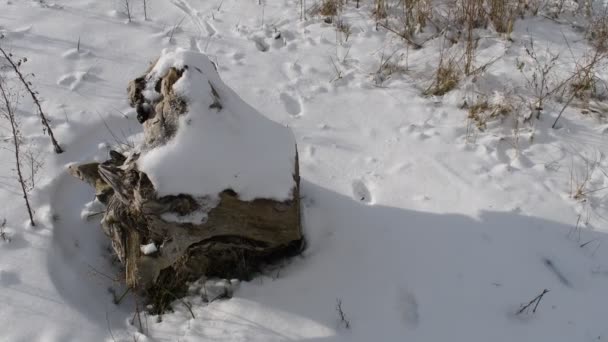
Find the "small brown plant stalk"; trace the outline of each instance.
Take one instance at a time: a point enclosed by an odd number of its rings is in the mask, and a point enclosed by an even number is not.
[[[581,99],[585,108],[589,108],[589,102],[591,97],[597,96],[596,91],[596,81],[595,70],[608,56],[608,52],[606,48],[608,41],[608,34],[604,38],[598,39],[593,46],[592,53],[586,53],[582,59],[586,60],[585,65],[575,61],[576,66],[576,70],[570,77],[566,79],[560,87],[564,87],[567,83],[569,86],[570,96],[564,105],[553,123],[552,128],[556,128],[558,122],[565,110],[575,98]],[[563,36],[572,57],[576,61],[574,53],[566,37]]]
[[[536,119],[539,119],[545,103],[545,100],[565,86],[565,81],[560,83],[554,87],[550,85],[553,74],[552,70],[556,67],[559,58],[559,54],[555,54],[547,50],[549,58],[545,61],[538,57],[535,48],[534,42],[532,39],[528,45],[524,47],[527,55],[533,62],[531,63],[532,71],[531,77],[528,77],[524,71],[525,62],[517,60],[517,67],[526,81],[528,87],[534,94],[534,101],[530,105],[530,115],[524,118],[527,122],[535,114]]]
[[[421,49],[422,45],[417,43],[410,37],[406,34],[398,31],[392,28],[387,25],[377,21],[377,25],[395,34],[403,39],[410,45],[415,49]]]
[[[63,150],[55,138],[52,130],[49,124],[49,121],[43,111],[39,100],[35,91],[31,87],[31,82],[27,81],[24,76],[21,72],[19,68],[22,62],[28,61],[26,59],[20,60],[16,63],[12,58],[12,54],[8,53],[0,46],[0,52],[5,58],[14,71],[25,88],[32,98],[37,107],[38,111],[43,127],[44,132],[49,135],[55,151],[58,154],[63,153]]]
[[[481,25],[480,23],[485,20],[485,12],[481,11],[483,7],[483,2],[478,0],[466,0],[462,2],[462,8],[465,31],[465,41],[464,64],[464,73],[466,76],[470,76],[474,68],[475,53],[477,46],[477,41],[474,37],[474,29]],[[480,16],[480,10],[482,14]]]
[[[461,71],[458,69],[457,60],[454,56],[446,56],[447,52],[442,49],[440,53],[438,66],[433,77],[433,81],[423,93],[425,96],[442,96],[456,87],[460,81]]]
[[[340,321],[340,322],[346,329],[350,329],[351,325],[350,326],[350,321],[347,317],[343,310],[342,305],[342,300],[337,298],[336,303],[336,310],[338,314]]]
[[[333,17],[339,14],[342,5],[341,0],[324,0],[321,4],[319,10],[318,8],[318,13],[323,16],[328,17]]]
[[[5,231],[6,224],[7,222],[5,217],[0,224],[0,239],[4,241],[5,242],[11,242],[11,240],[10,238]]]
[[[124,0],[124,7],[125,13],[127,16],[129,24],[132,21],[131,8],[130,0]]]
[[[387,11],[386,1],[384,0],[375,0],[375,4],[374,17],[376,21],[376,30],[378,30],[378,26],[381,20],[386,18],[388,14]]]
[[[23,196],[30,220],[30,225],[35,226],[35,222],[33,216],[33,211],[32,211],[28,196],[28,190],[27,181],[22,170],[21,151],[21,141],[18,118],[16,118],[14,108],[11,101],[9,92],[3,79],[0,77],[0,94],[2,97],[2,107],[0,110],[0,114],[10,123],[12,138],[14,149],[15,161],[17,177],[20,184]]]

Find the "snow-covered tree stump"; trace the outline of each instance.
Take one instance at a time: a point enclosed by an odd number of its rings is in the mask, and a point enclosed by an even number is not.
[[[112,151],[108,161],[70,166],[70,173],[93,186],[98,199],[107,206],[101,222],[104,231],[110,238],[117,257],[124,264],[126,283],[132,288],[146,293],[159,310],[183,290],[186,282],[203,276],[214,277],[248,279],[267,262],[299,251],[302,240],[300,216],[298,159],[294,138],[290,130],[262,116],[222,82],[213,63],[203,54],[178,49],[174,51],[165,50],[157,62],[142,76],[132,81],[128,86],[130,104],[136,108],[138,120],[143,124],[144,140],[138,148],[123,154]]]

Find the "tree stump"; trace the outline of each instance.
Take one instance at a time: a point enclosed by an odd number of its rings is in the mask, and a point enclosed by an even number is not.
[[[115,254],[124,266],[126,283],[130,288],[147,295],[157,312],[162,312],[170,301],[183,294],[187,283],[203,276],[210,277],[249,279],[266,263],[299,252],[303,240],[300,215],[298,158],[294,139],[288,129],[268,120],[244,102],[220,80],[214,65],[202,54],[179,49],[175,51],[164,51],[159,60],[148,69],[144,75],[130,82],[128,89],[130,105],[136,108],[138,121],[143,125],[144,141],[132,151],[111,151],[107,162],[71,165],[68,172],[94,187],[97,199],[107,206],[101,222],[102,229],[111,240]],[[220,146],[212,146],[202,138],[219,134]],[[273,172],[273,160],[278,160],[280,173]],[[197,159],[205,159],[206,165],[197,165]],[[266,162],[270,165],[253,165],[255,161]],[[229,177],[216,170],[237,175]],[[217,132],[218,127],[225,128],[226,132]],[[193,148],[201,154],[191,155]],[[215,161],[216,169],[207,165]],[[272,145],[281,147],[269,150]],[[200,134],[201,146],[197,145]]]

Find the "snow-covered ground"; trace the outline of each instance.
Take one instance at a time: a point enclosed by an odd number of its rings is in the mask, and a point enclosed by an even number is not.
[[[266,341],[283,340],[334,341],[595,341],[608,339],[608,214],[605,188],[608,184],[608,124],[597,114],[582,115],[575,105],[565,111],[557,129],[550,128],[562,105],[549,103],[538,121],[514,131],[507,120],[490,122],[484,133],[472,128],[461,102],[481,88],[496,98],[527,92],[525,79],[516,67],[519,60],[531,65],[524,48],[532,36],[539,55],[549,50],[560,54],[559,67],[566,69],[588,48],[582,33],[573,26],[538,16],[517,21],[510,41],[489,33],[480,40],[478,59],[484,62],[500,56],[475,83],[468,81],[443,97],[422,97],[436,63],[441,39],[429,40],[421,50],[407,49],[401,38],[376,27],[367,1],[358,9],[349,1],[342,18],[353,28],[348,40],[320,17],[300,18],[300,1],[206,0],[148,1],[148,21],[144,20],[140,2],[132,1],[134,21],[128,23],[119,1],[77,0],[38,1],[2,0],[0,7],[0,46],[28,60],[23,66],[39,93],[65,154],[55,155],[40,127],[38,117],[25,96],[20,102],[23,131],[29,145],[40,151],[45,164],[32,193],[37,227],[30,227],[13,173],[11,151],[1,149],[0,216],[7,219],[4,231],[10,242],[0,241],[0,341]],[[174,304],[175,312],[156,317],[142,315],[143,335],[132,323],[136,307],[131,294],[117,306],[111,299],[125,290],[116,280],[118,270],[111,262],[108,242],[94,217],[88,221],[80,214],[99,210],[83,204],[94,199],[90,188],[64,172],[68,163],[106,159],[109,147],[131,144],[142,130],[126,100],[126,82],[141,74],[163,49],[176,47],[205,52],[217,65],[220,76],[245,101],[269,118],[292,129],[298,145],[302,180],[303,222],[308,245],[303,255],[249,282],[242,282],[231,299],[203,303],[194,284],[192,295]],[[387,56],[399,56],[398,62],[407,71],[379,79],[378,68]],[[515,314],[545,289],[549,289],[536,310]],[[582,196],[574,200],[571,188],[583,185]],[[339,319],[338,301],[349,325]]]

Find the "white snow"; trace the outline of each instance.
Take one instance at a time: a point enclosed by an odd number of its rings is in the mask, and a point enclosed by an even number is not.
[[[290,130],[262,116],[222,82],[209,59],[201,53],[179,48],[175,50],[164,50],[148,81],[149,88],[153,89],[158,79],[166,74],[171,66],[180,70],[187,66],[182,76],[172,87],[177,95],[185,98],[188,106],[188,113],[180,117],[177,135],[163,146],[144,153],[138,161],[139,168],[149,176],[159,195],[190,194],[197,196],[217,196],[222,190],[231,189],[237,193],[240,199],[247,201],[259,198],[275,199],[280,201],[290,199],[295,185],[293,177],[295,165],[295,140]],[[212,86],[218,94],[222,109],[209,108],[213,103]]]
[[[100,218],[103,215],[99,215],[105,211],[105,206],[100,202],[96,199],[92,201],[85,204],[81,212],[81,218],[87,220],[94,217]]]
[[[566,15],[553,20],[539,16],[516,20],[511,42],[489,30],[480,32],[477,65],[500,56],[475,82],[466,81],[444,97],[421,97],[438,58],[443,38],[431,39],[421,50],[407,49],[400,38],[375,27],[372,1],[347,2],[342,18],[353,28],[348,42],[318,16],[300,20],[300,1],[187,0],[149,1],[148,21],[144,21],[140,2],[133,2],[133,21],[127,25],[121,2],[91,0],[13,1],[0,3],[0,44],[16,55],[29,58],[22,70],[37,75],[32,80],[66,153],[54,155],[30,100],[21,96],[19,106],[25,140],[45,161],[31,197],[38,225],[29,228],[18,185],[14,180],[11,150],[0,149],[0,221],[8,219],[2,230],[11,242],[0,241],[0,341],[20,342],[123,341],[418,341],[507,341],[568,342],[602,341],[608,339],[608,237],[607,233],[608,137],[604,102],[591,103],[597,111],[582,115],[579,106],[566,109],[556,129],[550,129],[563,104],[553,101],[547,102],[540,120],[516,128],[508,117],[489,122],[484,133],[470,126],[461,104],[483,92],[492,102],[533,95],[515,61],[525,60],[524,73],[529,77],[534,65],[523,49],[531,37],[544,60],[548,50],[561,54],[554,78],[569,76],[578,56],[590,47]],[[138,298],[129,294],[116,306],[109,290],[121,295],[120,270],[108,253],[109,242],[95,219],[82,220],[81,213],[94,196],[92,189],[64,172],[68,163],[107,159],[107,146],[124,150],[141,139],[141,128],[127,102],[125,86],[165,49],[165,56],[210,68],[208,63],[177,47],[204,53],[215,63],[226,86],[218,85],[228,102],[224,109],[229,122],[212,111],[197,111],[180,144],[207,142],[192,153],[238,169],[241,162],[218,159],[241,151],[263,152],[262,146],[236,145],[229,138],[243,142],[292,129],[300,156],[302,216],[308,246],[302,255],[238,286],[231,298],[205,303],[198,284],[189,296],[172,304],[174,311],[157,318],[142,314],[143,334],[132,324]],[[408,71],[374,82],[382,58],[391,55]],[[191,137],[190,132],[210,116],[210,126],[231,134]],[[518,309],[545,290],[549,290],[535,312],[516,315]],[[204,168],[204,172],[224,186],[234,186],[225,170]],[[200,101],[206,101],[209,89],[190,67],[187,81],[200,87]],[[220,191],[218,184],[195,184],[178,179],[205,194]],[[183,155],[168,156],[172,167],[188,177],[191,170],[182,169]],[[257,160],[245,177],[262,178],[258,171],[272,169]],[[346,330],[336,309],[338,299],[351,327]],[[261,154],[274,167],[287,167],[291,160],[280,161]],[[258,196],[263,186],[255,184],[241,192]],[[293,144],[272,147],[272,151],[293,152]],[[264,195],[286,196],[273,185]],[[585,196],[573,199],[573,190],[581,186]],[[86,55],[74,53],[79,37]],[[236,100],[228,86],[256,111]],[[597,77],[607,78],[605,65],[597,70]],[[214,156],[203,156],[201,150],[211,149]],[[193,168],[212,167],[208,160]],[[279,125],[258,119],[262,114]],[[4,122],[0,127],[3,137],[7,136]],[[272,38],[280,30],[282,39]]]
[[[141,252],[145,255],[150,255],[157,252],[158,250],[154,242],[145,245],[141,245],[140,248]]]

